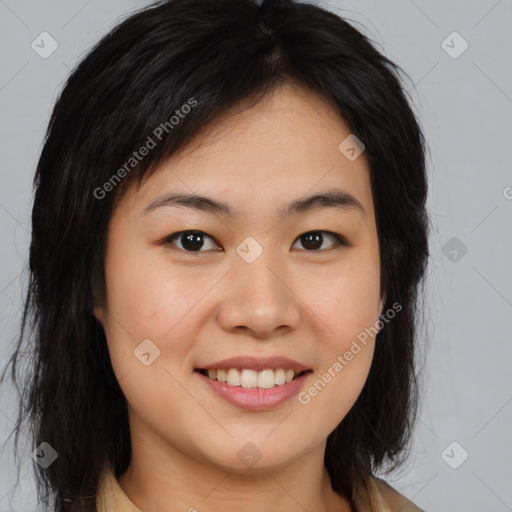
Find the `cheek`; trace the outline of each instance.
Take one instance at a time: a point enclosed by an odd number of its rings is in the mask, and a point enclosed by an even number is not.
[[[369,251],[354,252],[352,256],[338,266],[327,273],[322,271],[316,272],[307,271],[308,278],[295,281],[301,285],[299,294],[325,327],[327,336],[321,337],[334,349],[342,350],[344,346],[366,329],[374,325],[380,313],[380,268],[378,259],[373,252]]]
[[[148,251],[123,251],[127,244],[112,245],[112,249],[106,261],[106,284],[110,311],[134,338],[144,338],[153,336],[159,338],[166,336],[176,323],[182,318],[199,302],[201,295],[199,283],[191,286],[190,272],[169,264],[165,259],[148,256]]]
[[[308,297],[308,303],[314,323],[319,330],[316,337],[320,341],[317,353],[320,354],[319,369],[316,376],[299,399],[300,403],[314,411],[322,412],[327,427],[333,429],[348,412],[355,402],[361,391],[367,378],[373,356],[376,331],[375,326],[380,314],[380,268],[378,260],[372,251],[366,253],[360,252],[329,275],[318,273],[309,276],[302,286],[301,296]]]
[[[312,417],[321,418],[322,433],[327,436],[343,419],[353,406],[361,392],[367,379],[373,358],[375,342],[374,334],[371,330],[377,318],[366,311],[358,311],[358,316],[337,309],[337,316],[333,315],[331,319],[332,330],[327,328],[322,339],[322,345],[317,352],[321,354],[321,359],[314,376],[298,397],[299,402]],[[315,435],[314,426],[310,426],[313,430],[310,435]]]
[[[115,375],[130,407],[136,412],[136,416],[156,428],[160,424],[179,424],[187,410],[192,410],[195,403],[179,384],[182,380],[182,366],[190,349],[192,327],[190,321],[193,315],[189,314],[202,295],[200,289],[190,286],[190,282],[179,269],[170,270],[170,266],[164,267],[161,262],[153,261],[134,251],[125,251],[126,245],[113,245],[106,261],[106,281],[108,304],[105,326],[108,348]],[[148,347],[150,364],[146,366],[137,356],[142,354],[140,346]],[[175,431],[170,427],[169,432]]]
[[[123,389],[129,401],[133,400],[134,408],[144,409],[143,396],[137,396],[137,389],[143,389],[157,397],[159,390],[166,389],[167,395],[182,396],[183,390],[171,376],[177,377],[190,370],[190,354],[201,327],[202,306],[206,303],[205,297],[217,278],[198,279],[197,269],[170,264],[165,258],[148,256],[148,252],[122,251],[126,245],[113,245],[106,262],[106,281],[109,310],[105,327],[108,347],[114,370],[118,379],[130,374],[123,382],[125,386],[134,381],[138,383],[134,388]],[[150,367],[145,367],[137,357],[143,342],[158,356]],[[155,410],[164,405],[160,403]]]

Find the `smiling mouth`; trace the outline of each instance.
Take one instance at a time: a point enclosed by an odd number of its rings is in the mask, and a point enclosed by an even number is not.
[[[271,389],[277,386],[284,385],[311,371],[312,370],[298,371],[291,369],[267,369],[260,371],[250,369],[246,369],[228,368],[230,369],[220,370],[196,369],[196,371],[209,378],[230,386],[248,389],[254,388],[265,389]]]

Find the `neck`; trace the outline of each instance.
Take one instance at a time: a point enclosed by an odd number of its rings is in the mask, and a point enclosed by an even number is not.
[[[144,439],[132,440],[132,460],[126,472],[119,477],[120,486],[128,497],[137,507],[146,512],[165,510],[169,512],[214,512],[220,510],[224,512],[239,512],[242,504],[245,512],[267,512],[271,510],[285,510],[289,512],[312,510],[319,512],[352,512],[349,500],[333,491],[328,473],[323,463],[325,443],[297,459],[279,467],[253,468],[244,473],[221,468],[206,461],[193,458],[167,445],[163,446],[146,435]]]

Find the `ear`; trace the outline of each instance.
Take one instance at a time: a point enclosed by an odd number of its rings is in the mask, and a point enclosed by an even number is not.
[[[386,302],[386,295],[385,292],[383,297],[381,297],[379,304],[379,317],[383,312],[384,306]]]
[[[95,286],[93,286],[93,304],[92,313],[95,318],[103,325],[103,321],[105,313],[104,305]]]
[[[93,307],[93,316],[102,324],[103,324],[103,320],[104,310],[102,305],[101,305],[98,304]]]

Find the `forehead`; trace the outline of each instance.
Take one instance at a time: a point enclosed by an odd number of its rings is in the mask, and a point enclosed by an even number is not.
[[[134,209],[141,212],[166,192],[191,193],[213,197],[231,205],[234,211],[249,215],[273,208],[282,211],[283,206],[298,198],[329,189],[342,189],[356,198],[370,214],[373,209],[369,169],[364,153],[354,160],[349,160],[339,149],[340,144],[351,135],[350,129],[335,109],[318,95],[295,85],[285,85],[275,90],[257,103],[251,102],[232,108],[202,130],[193,141],[144,179],[141,188],[129,190],[122,202],[129,202]]]

